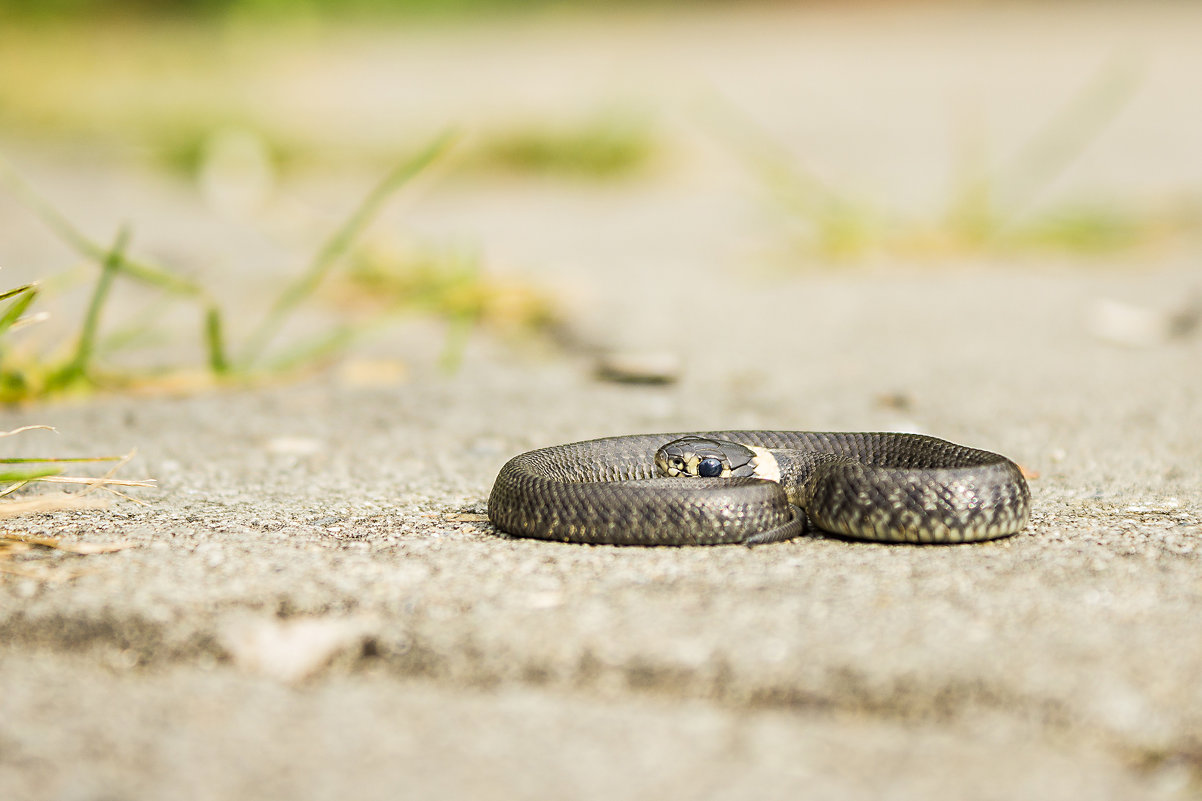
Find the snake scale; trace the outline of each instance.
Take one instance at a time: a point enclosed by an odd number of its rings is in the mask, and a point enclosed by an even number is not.
[[[500,470],[488,502],[488,517],[500,530],[515,536],[591,544],[668,545],[754,544],[792,538],[811,526],[844,537],[888,542],[949,543],[986,540],[1015,534],[1027,525],[1030,491],[1017,464],[1000,455],[917,434],[768,431],[711,432],[611,437],[538,449],[514,457]]]

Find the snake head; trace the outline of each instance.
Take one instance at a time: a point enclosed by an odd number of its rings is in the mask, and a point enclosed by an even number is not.
[[[655,464],[660,475],[670,477],[738,478],[755,476],[756,454],[752,449],[736,443],[696,436],[686,436],[663,445],[655,454]]]

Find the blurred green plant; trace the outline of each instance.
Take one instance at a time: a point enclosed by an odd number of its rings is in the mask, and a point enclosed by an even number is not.
[[[217,25],[190,26],[140,20],[120,25],[115,22],[90,25],[79,22],[47,27],[0,24],[0,121],[10,133],[43,142],[85,142],[108,157],[143,159],[189,179],[199,177],[216,137],[229,130],[246,132],[260,142],[274,170],[281,171],[326,149],[324,143],[297,127],[275,122],[246,88],[245,74],[254,70],[274,44],[289,41],[282,33],[267,42],[236,25],[227,30]],[[397,153],[393,150],[370,154],[375,161],[394,162]]]
[[[983,148],[971,142],[953,173],[953,187],[943,215],[935,220],[913,220],[879,208],[828,185],[801,166],[791,154],[747,121],[727,111],[713,128],[742,159],[783,213],[799,251],[826,262],[845,263],[880,254],[935,258],[1002,252],[1051,251],[1094,256],[1151,243],[1202,228],[1202,216],[1185,204],[1176,209],[1134,208],[1117,203],[1040,205],[1041,197],[1133,98],[1139,85],[1139,74],[1124,63],[1105,64],[1091,81],[1027,142],[1011,162],[992,172],[985,163]]]
[[[0,457],[0,485],[0,519],[29,513],[77,506],[85,492],[101,489],[126,498],[130,497],[113,487],[145,487],[153,485],[154,481],[132,481],[113,478],[115,472],[130,456],[98,457]],[[62,367],[48,372],[37,368],[31,384],[28,367],[11,364],[7,346],[10,332],[41,320],[37,315],[25,315],[40,291],[35,283],[0,292],[0,400],[24,399],[35,384],[39,390],[72,382],[71,373],[85,374],[100,304],[105,290],[98,287],[83,324],[83,333],[73,355]],[[29,500],[9,501],[8,497],[35,482],[86,485],[84,493],[72,494],[42,495]],[[100,463],[116,463],[115,467],[102,477],[64,476],[62,464]],[[49,426],[33,425],[0,432],[0,439],[37,429],[54,430]],[[0,558],[12,551],[12,543],[0,538]],[[101,284],[106,283],[115,259],[108,259],[102,274]],[[120,241],[111,253],[119,253]]]
[[[500,320],[507,295],[483,279],[477,264],[429,260],[397,270],[390,262],[356,255],[350,283],[389,299],[375,314],[357,317],[282,348],[274,346],[284,325],[303,303],[313,299],[338,264],[354,253],[359,239],[390,197],[424,171],[450,148],[454,136],[445,133],[389,172],[330,236],[297,278],[284,287],[247,338],[232,354],[225,340],[224,314],[214,296],[201,284],[127,255],[130,232],[123,227],[111,248],[103,248],[86,237],[0,159],[0,183],[75,251],[101,266],[73,349],[56,357],[10,346],[10,331],[21,325],[40,288],[29,284],[0,294],[0,303],[7,303],[0,312],[0,401],[11,403],[71,392],[90,391],[98,386],[119,387],[144,377],[102,372],[95,363],[103,342],[98,335],[102,310],[117,277],[128,279],[161,292],[165,300],[174,298],[197,304],[203,315],[202,335],[210,380],[240,380],[261,375],[276,375],[316,364],[343,349],[381,323],[382,316],[404,310],[421,310],[449,320],[457,337],[477,323]],[[523,324],[537,325],[541,317],[529,310]],[[136,339],[138,332],[126,331],[120,340]]]
[[[207,18],[232,15],[272,18],[368,16],[456,16],[469,13],[492,12],[527,12],[554,7],[561,8],[566,4],[561,0],[0,0],[0,14],[37,19],[57,19],[65,17],[104,18],[118,18],[140,15],[181,18]]]
[[[404,247],[377,243],[357,251],[330,291],[331,298],[339,304],[352,307],[357,313],[380,314],[412,309],[436,316],[449,322],[448,336],[441,360],[444,367],[452,370],[459,364],[467,334],[476,327],[485,327],[503,334],[519,334],[548,331],[560,322],[556,308],[549,296],[525,284],[486,275],[477,250],[458,248]]]
[[[96,380],[92,363],[101,311],[115,275],[121,266],[129,231],[122,229],[113,248],[104,253],[100,261],[100,272],[85,313],[74,348],[64,357],[45,358],[40,354],[10,347],[10,332],[38,320],[24,314],[40,292],[38,284],[28,284],[0,294],[0,302],[9,301],[0,315],[0,402],[11,403],[38,397],[61,394],[92,383]],[[0,161],[0,171],[8,168]]]
[[[598,114],[586,122],[572,126],[527,126],[484,136],[466,161],[467,165],[517,172],[603,179],[626,175],[643,168],[650,160],[657,148],[646,119],[629,114]]]
[[[83,141],[112,158],[143,160],[201,185],[232,131],[255,143],[263,168],[274,180],[307,167],[390,164],[397,159],[395,142],[402,133],[381,129],[369,136],[348,139],[341,127],[291,124],[279,108],[264,102],[247,75],[263,74],[264,66],[308,52],[310,38],[257,20],[195,25],[176,24],[152,18],[92,25],[77,21],[50,26],[0,24],[0,123],[12,134],[40,142]],[[603,180],[626,175],[645,167],[657,150],[648,116],[623,108],[603,109],[580,121],[558,124],[542,121],[500,130],[484,129],[461,147],[456,167],[459,172],[492,171]]]
[[[214,142],[223,132],[238,131],[255,139],[273,173],[285,173],[292,166],[305,160],[305,153],[313,149],[297,141],[289,141],[250,121],[232,120],[221,122],[209,118],[199,119],[176,119],[144,132],[148,151],[154,160],[169,171],[190,180],[198,178],[213,158]]]
[[[265,104],[245,76],[262,73],[264,65],[305,52],[311,41],[257,21],[193,26],[140,19],[123,24],[0,25],[0,122],[9,132],[39,141],[84,141],[109,156],[144,160],[189,180],[201,180],[225,135],[235,131],[254,141],[270,174],[281,177],[298,168],[352,162],[372,166],[396,161],[395,136],[386,131],[350,142],[342,129],[290,124],[276,107]],[[628,108],[603,109],[579,121],[558,124],[540,121],[507,129],[483,130],[461,148],[457,171],[496,171],[593,179],[620,177],[643,168],[655,154],[657,145],[648,117]]]

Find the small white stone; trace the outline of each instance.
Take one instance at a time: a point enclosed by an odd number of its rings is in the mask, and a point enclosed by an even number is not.
[[[549,609],[561,606],[563,602],[563,594],[558,591],[542,591],[533,593],[527,597],[526,606],[531,609]]]
[[[1102,299],[1094,302],[1088,311],[1087,328],[1095,337],[1110,343],[1132,347],[1148,347],[1167,341],[1173,334],[1173,316],[1160,311],[1112,299]]]
[[[323,666],[339,651],[359,645],[369,632],[370,622],[363,618],[301,618],[283,621],[274,619],[241,621],[226,626],[221,635],[221,640],[239,667],[287,682],[299,681],[311,675]]]

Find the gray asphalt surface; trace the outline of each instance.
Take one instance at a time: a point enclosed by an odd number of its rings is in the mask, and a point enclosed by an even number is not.
[[[418,230],[435,233],[476,221],[484,248],[575,294],[578,335],[611,346],[652,343],[682,359],[681,380],[661,387],[600,382],[590,355],[475,335],[456,374],[437,370],[443,332],[429,321],[404,321],[366,353],[405,364],[403,379],[375,387],[337,368],[295,383],[170,397],[109,396],[0,413],[0,427],[52,422],[61,432],[12,446],[26,452],[140,452],[125,473],[159,479],[147,502],[5,520],[4,530],[137,547],[84,557],[49,553],[4,563],[29,575],[0,574],[0,788],[5,799],[442,797],[499,798],[1196,798],[1202,791],[1202,339],[1190,323],[1191,300],[1202,290],[1196,243],[1117,258],[1103,267],[1066,258],[992,258],[931,268],[890,262],[845,270],[775,272],[748,267],[767,227],[736,175],[678,169],[624,195],[613,187],[516,188],[512,205],[493,207],[502,188],[452,185],[408,212]],[[943,547],[880,546],[814,536],[759,548],[652,549],[572,546],[503,538],[482,519],[492,477],[507,458],[530,447],[602,435],[718,427],[921,431],[1008,454],[1032,474],[1033,521],[1022,535],[989,544]],[[5,211],[6,262],[51,263],[62,254]],[[1046,19],[1008,16],[982,62],[997,65],[1024,32],[1055,38]],[[1066,52],[1109,52],[1127,21],[1118,10],[1110,27],[1093,22]],[[791,43],[779,25],[764,24],[731,69]],[[896,71],[920,79],[937,59],[920,39],[902,48]],[[85,180],[31,149],[33,170],[54,189]],[[1124,28],[1135,37],[1159,29],[1171,46],[1188,8]],[[170,216],[178,199],[151,182],[133,195]],[[229,281],[252,298],[264,277],[230,271]],[[1174,78],[1150,82],[1149,95],[1171,99]],[[172,242],[217,247],[208,230]],[[866,43],[847,28],[844,57]],[[943,22],[949,35],[968,23],[956,15]]]

